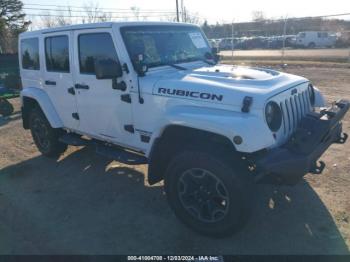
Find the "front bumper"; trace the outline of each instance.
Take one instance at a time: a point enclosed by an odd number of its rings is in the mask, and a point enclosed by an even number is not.
[[[332,143],[338,143],[342,144],[346,142],[348,135],[342,132],[342,127],[341,120],[349,109],[350,105],[349,101],[341,100],[331,107],[321,111],[320,113],[311,113],[305,116],[301,121],[297,129],[285,145],[281,147],[273,149],[261,155],[254,161],[256,174],[255,181],[262,183],[271,183],[286,184],[290,185],[295,184],[307,173],[320,174],[326,165],[321,161],[317,162],[320,157]]]

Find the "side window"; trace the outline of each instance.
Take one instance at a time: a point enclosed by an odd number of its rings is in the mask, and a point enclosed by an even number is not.
[[[94,64],[96,59],[109,59],[117,61],[118,60],[115,48],[110,33],[92,33],[90,34],[83,34],[79,35],[78,40],[79,59],[80,73],[85,74],[95,74]]]
[[[56,72],[64,72],[69,73],[70,71],[69,58],[69,51],[68,36],[56,36],[52,37],[49,37],[45,38],[45,49],[46,63],[46,67],[47,71]]]
[[[307,33],[300,33],[300,38],[305,38],[306,34]]]
[[[24,69],[34,70],[38,70],[40,69],[39,56],[39,42],[38,38],[27,38],[29,39],[25,39],[21,40],[21,47],[22,67]]]

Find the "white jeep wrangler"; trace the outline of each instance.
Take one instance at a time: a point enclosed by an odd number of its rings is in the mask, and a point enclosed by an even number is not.
[[[348,136],[342,132],[341,120],[349,108],[349,101],[340,100],[327,109],[319,91],[305,78],[268,69],[217,64],[218,59],[200,28],[191,24],[138,22],[134,23],[105,23],[77,25],[23,33],[19,40],[19,57],[23,87],[21,94],[23,125],[25,129],[30,129],[35,143],[42,154],[48,156],[57,156],[65,151],[68,145],[94,145],[97,152],[129,165],[148,164],[148,183],[153,184],[164,180],[166,195],[172,208],[179,219],[198,232],[212,236],[223,236],[231,234],[241,227],[249,214],[251,190],[254,183],[294,184],[307,173],[321,173],[325,164],[317,160],[332,143],[344,143]]]

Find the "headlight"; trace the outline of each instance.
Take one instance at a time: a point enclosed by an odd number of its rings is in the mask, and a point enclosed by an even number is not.
[[[315,104],[315,91],[312,84],[309,84],[308,89],[309,97],[311,105],[314,106]]]
[[[281,127],[282,121],[282,114],[281,110],[279,106],[276,102],[270,101],[272,102],[267,103],[266,107],[265,108],[265,115],[266,121],[271,131],[275,132],[276,131]]]

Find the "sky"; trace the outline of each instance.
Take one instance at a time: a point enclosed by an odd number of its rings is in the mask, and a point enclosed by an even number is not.
[[[233,22],[251,21],[253,11],[262,11],[267,18],[295,17],[314,16],[345,13],[350,13],[350,0],[334,0],[330,1],[320,0],[290,0],[286,1],[280,0],[242,0],[238,1],[228,0],[216,0],[212,1],[206,0],[183,0],[185,6],[191,13],[196,14],[203,20],[206,19],[210,24],[226,22],[227,23]],[[73,1],[61,0],[22,0],[24,4],[49,4],[83,6],[87,3],[97,3],[100,8],[115,8],[128,9],[134,6],[138,7],[141,11],[149,9],[156,10],[160,10],[175,11],[176,4],[176,0],[112,0],[77,0]],[[26,12],[38,13],[45,11],[33,10],[26,10]],[[156,17],[148,20],[159,20]],[[343,19],[350,19],[350,16],[347,16]]]

